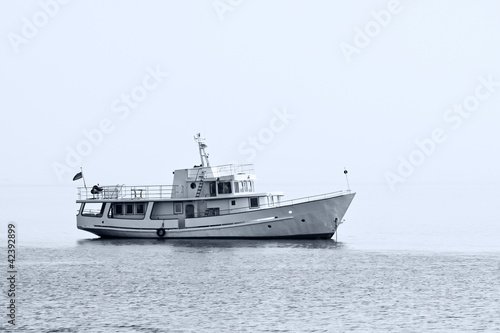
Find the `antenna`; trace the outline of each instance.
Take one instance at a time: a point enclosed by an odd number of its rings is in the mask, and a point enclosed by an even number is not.
[[[348,189],[349,193],[350,192],[350,188],[347,173],[348,175],[348,171],[344,166],[344,175],[345,173]]]
[[[83,174],[83,170],[81,166],[80,168],[81,170],[80,174],[81,173],[84,184],[85,189],[87,190],[85,179]]]
[[[199,133],[198,133],[194,136],[194,140],[198,143],[201,162],[202,167],[208,167],[210,166],[208,158],[209,156],[209,154],[205,152],[205,148],[207,148],[207,145],[204,143],[205,139],[206,138],[201,138],[201,134]]]

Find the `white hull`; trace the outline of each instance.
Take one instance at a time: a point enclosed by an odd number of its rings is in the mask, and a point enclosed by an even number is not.
[[[95,234],[102,237],[127,238],[164,238],[168,239],[181,238],[331,238],[336,230],[356,193],[349,193],[300,203],[217,216],[192,218],[181,216],[174,220],[153,220],[148,217],[138,220],[111,218],[104,215],[100,217],[77,216],[77,224],[78,228]]]

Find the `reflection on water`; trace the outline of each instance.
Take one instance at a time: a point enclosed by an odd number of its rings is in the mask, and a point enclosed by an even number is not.
[[[78,246],[128,246],[132,245],[145,246],[167,246],[193,248],[293,248],[316,249],[341,249],[344,245],[343,243],[334,241],[333,239],[325,240],[271,240],[229,239],[139,239],[100,238],[92,238],[90,239],[82,239],[77,241]]]

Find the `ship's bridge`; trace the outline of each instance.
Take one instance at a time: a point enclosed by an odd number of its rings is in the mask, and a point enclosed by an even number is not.
[[[210,166],[198,166],[188,169],[179,169],[174,171],[174,175],[173,186],[182,186],[184,189],[184,193],[176,193],[173,197],[182,198],[214,197],[225,196],[232,196],[255,192],[255,186],[254,182],[256,179],[254,172],[254,168],[252,164],[241,165],[227,164],[228,165]]]

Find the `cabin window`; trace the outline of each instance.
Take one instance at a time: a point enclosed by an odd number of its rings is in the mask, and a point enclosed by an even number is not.
[[[87,216],[100,217],[103,215],[105,203],[84,203],[82,206],[81,216]]]
[[[253,192],[254,191],[253,187],[254,188],[253,184],[254,185],[252,181],[248,181],[248,190],[249,192]]]
[[[136,214],[145,214],[144,208],[144,204],[140,203],[142,204],[136,204]]]
[[[231,205],[234,206],[236,205],[236,201],[235,200],[231,200]]]
[[[232,193],[231,188],[231,182],[219,182],[218,185],[218,193],[221,194],[228,194]]]
[[[123,215],[123,206],[120,204],[116,204],[115,207],[115,215]]]
[[[134,212],[134,205],[132,204],[126,204],[126,214],[133,214]]]
[[[257,197],[252,197],[254,198],[249,198],[250,204],[250,208],[258,208],[259,206],[259,198]]]
[[[239,182],[234,182],[234,189],[235,193],[239,193]]]
[[[161,219],[170,218],[172,217],[173,209],[173,203],[171,202],[154,202],[151,214],[151,219]]]
[[[246,181],[242,181],[244,182],[241,182],[242,188],[242,192],[248,192],[247,186],[247,182]]]
[[[205,212],[205,216],[219,216],[220,214],[220,208],[207,208]]]
[[[174,214],[182,214],[183,210],[182,212],[182,203],[174,203]]]
[[[210,197],[215,197],[216,195],[216,183],[214,182],[209,182],[209,185]]]

